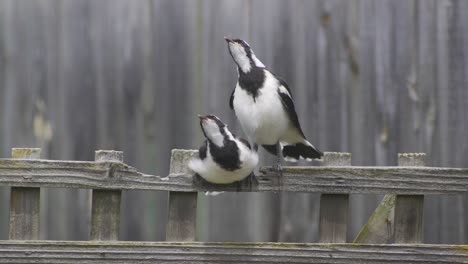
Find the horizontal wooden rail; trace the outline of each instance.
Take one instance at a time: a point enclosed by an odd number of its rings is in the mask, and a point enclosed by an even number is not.
[[[258,176],[259,185],[251,189],[240,189],[240,191],[280,191],[303,192],[336,193],[386,193],[409,194],[468,194],[468,168],[407,167],[349,167],[284,167],[281,185],[278,180],[278,173],[270,168],[263,168]],[[176,191],[190,192],[199,191],[239,191],[238,187],[234,185],[218,187],[208,186],[193,186],[191,174],[172,174],[167,177],[148,175],[139,172],[134,168],[120,162],[110,162],[35,160],[0,159],[0,186],[35,187],[56,187],[102,189],[130,189]]]
[[[70,263],[78,261],[85,264],[114,262],[123,263],[261,263],[354,263],[448,263],[453,264],[468,263],[468,246],[448,245],[373,245],[351,244],[317,244],[275,243],[213,243],[191,242],[126,242],[68,241],[0,241],[0,263]]]

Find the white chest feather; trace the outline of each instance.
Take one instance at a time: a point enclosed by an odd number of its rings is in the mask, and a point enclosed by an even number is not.
[[[204,160],[197,158],[192,159],[188,165],[191,170],[199,174],[203,178],[209,182],[217,184],[226,184],[231,183],[242,180],[251,174],[258,163],[258,154],[248,148],[243,144],[236,140],[239,148],[239,152],[241,165],[239,169],[232,171],[225,170],[216,163],[211,155],[208,147],[207,151],[207,155]]]
[[[237,117],[246,135],[251,143],[255,142],[258,144],[265,144],[269,145],[276,144],[285,133],[289,125],[289,120],[286,112],[283,107],[280,96],[278,94],[279,82],[271,73],[265,71],[266,75],[263,87],[259,89],[258,94],[256,98],[237,85],[234,94],[233,106]]]

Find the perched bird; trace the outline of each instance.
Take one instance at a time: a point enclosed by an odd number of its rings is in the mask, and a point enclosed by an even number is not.
[[[238,74],[238,81],[230,97],[230,108],[234,110],[237,117],[245,133],[249,139],[250,144],[255,144],[262,145],[269,153],[279,156],[275,168],[281,172],[281,155],[288,161],[296,161],[301,158],[309,160],[314,159],[319,159],[323,156],[322,152],[313,146],[306,138],[301,128],[295,108],[291,92],[286,82],[272,72],[268,70],[262,62],[257,58],[249,45],[244,41],[240,39],[233,39],[225,38],[228,44],[229,52],[237,66]]]
[[[199,116],[201,128],[206,139],[199,150],[199,157],[194,158],[188,163],[189,168],[195,172],[205,180],[210,183],[219,184],[227,184],[240,181],[248,177],[254,177],[253,172],[258,162],[257,146],[251,147],[248,141],[237,137],[229,131],[226,125],[217,117],[213,115]]]

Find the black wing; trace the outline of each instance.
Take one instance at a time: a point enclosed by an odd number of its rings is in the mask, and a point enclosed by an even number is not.
[[[202,161],[203,160],[206,158],[207,154],[207,140],[205,140],[203,144],[199,149],[199,157]]]
[[[233,105],[234,95],[235,89],[233,89],[233,90],[230,97],[229,104],[230,108],[233,110],[234,110]]]
[[[251,149],[250,143],[246,140],[243,138],[238,138],[241,143],[242,143],[250,149]]]
[[[291,97],[292,99],[292,94],[290,89],[288,85],[281,77],[270,71],[270,73],[271,73],[277,78],[280,83],[280,85],[284,86],[289,93],[289,94]]]
[[[301,128],[295,108],[294,103],[292,98],[292,94],[286,82],[283,80],[277,77],[280,83],[280,87],[278,89],[278,93],[281,99],[284,108],[288,114],[289,117],[293,124],[298,130],[302,136],[303,137],[305,138],[304,134]],[[285,93],[284,89],[282,92],[281,86],[282,86],[286,89],[287,93]]]

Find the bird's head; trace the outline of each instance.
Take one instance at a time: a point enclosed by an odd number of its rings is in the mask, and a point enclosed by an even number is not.
[[[255,55],[253,51],[246,41],[239,39],[232,39],[225,37],[225,39],[228,44],[228,48],[231,55],[234,61],[242,72],[247,73],[254,67],[264,68],[265,66]]]
[[[220,147],[224,145],[224,139],[227,133],[227,127],[218,117],[214,115],[210,115],[204,116],[198,115],[198,116],[200,120],[200,125],[203,132],[207,140],[208,140],[216,145]]]

